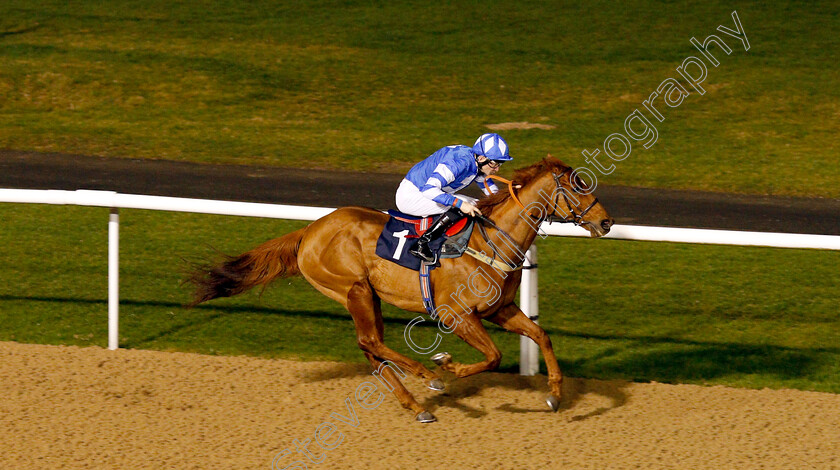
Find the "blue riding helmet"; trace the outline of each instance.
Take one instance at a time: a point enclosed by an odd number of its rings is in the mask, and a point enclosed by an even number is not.
[[[476,141],[472,148],[472,152],[477,155],[482,155],[486,157],[490,160],[501,161],[509,161],[513,159],[509,154],[508,146],[505,140],[499,135],[495,133],[488,133],[480,136]]]

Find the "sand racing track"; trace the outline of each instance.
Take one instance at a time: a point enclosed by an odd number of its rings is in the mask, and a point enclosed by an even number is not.
[[[376,409],[363,409],[353,400],[356,388],[372,378],[366,365],[207,356],[183,353],[35,345],[0,342],[0,468],[9,469],[129,468],[134,469],[270,469],[275,455],[311,438],[308,449],[318,464],[291,453],[276,461],[277,468],[294,468],[293,461],[303,459],[310,469],[716,469],[840,469],[840,395],[786,390],[746,390],[729,388],[566,379],[562,411],[551,414],[543,402],[545,376],[529,377],[491,372],[458,381],[448,375],[448,391],[442,394],[425,390],[416,379],[406,382],[438,417],[439,423],[419,425],[389,395]],[[333,423],[332,450],[323,450],[315,444],[314,433],[325,422]],[[331,416],[331,412],[348,419],[346,423]],[[347,409],[349,397],[356,418]]]

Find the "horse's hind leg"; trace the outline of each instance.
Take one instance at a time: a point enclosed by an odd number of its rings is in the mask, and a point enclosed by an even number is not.
[[[527,336],[538,344],[542,353],[548,373],[548,382],[551,394],[547,400],[548,404],[554,411],[558,410],[562,393],[562,381],[563,377],[553,350],[550,338],[541,327],[536,324],[523,313],[516,304],[511,303],[501,309],[494,315],[486,319],[499,325],[508,331]]]
[[[378,373],[389,382],[391,389],[402,406],[415,412],[417,420],[423,422],[434,421],[434,417],[421,406],[404,386],[392,367],[383,367],[383,363],[387,361],[395,365],[401,370],[406,370],[426,380],[429,387],[435,389],[442,389],[442,382],[438,375],[431,371],[421,364],[387,347],[383,342],[384,332],[380,301],[367,283],[356,282],[351,288],[348,294],[347,308],[351,313],[356,327],[357,339],[359,346]]]

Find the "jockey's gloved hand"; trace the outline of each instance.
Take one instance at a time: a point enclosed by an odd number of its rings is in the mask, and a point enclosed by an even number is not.
[[[471,216],[478,216],[482,215],[479,209],[473,204],[464,200],[460,206],[460,210],[464,213]]]

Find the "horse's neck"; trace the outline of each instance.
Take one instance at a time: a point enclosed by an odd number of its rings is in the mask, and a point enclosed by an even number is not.
[[[512,197],[503,203],[493,218],[496,224],[511,236],[511,237],[519,247],[512,247],[498,237],[494,240],[491,234],[491,240],[504,251],[509,260],[520,261],[524,258],[524,251],[530,247],[537,235],[538,220],[531,217],[528,213],[545,214],[545,198],[539,193],[551,194],[553,187],[549,185],[545,178],[538,178],[537,180],[522,189],[519,194],[520,201],[529,209],[523,209]]]

